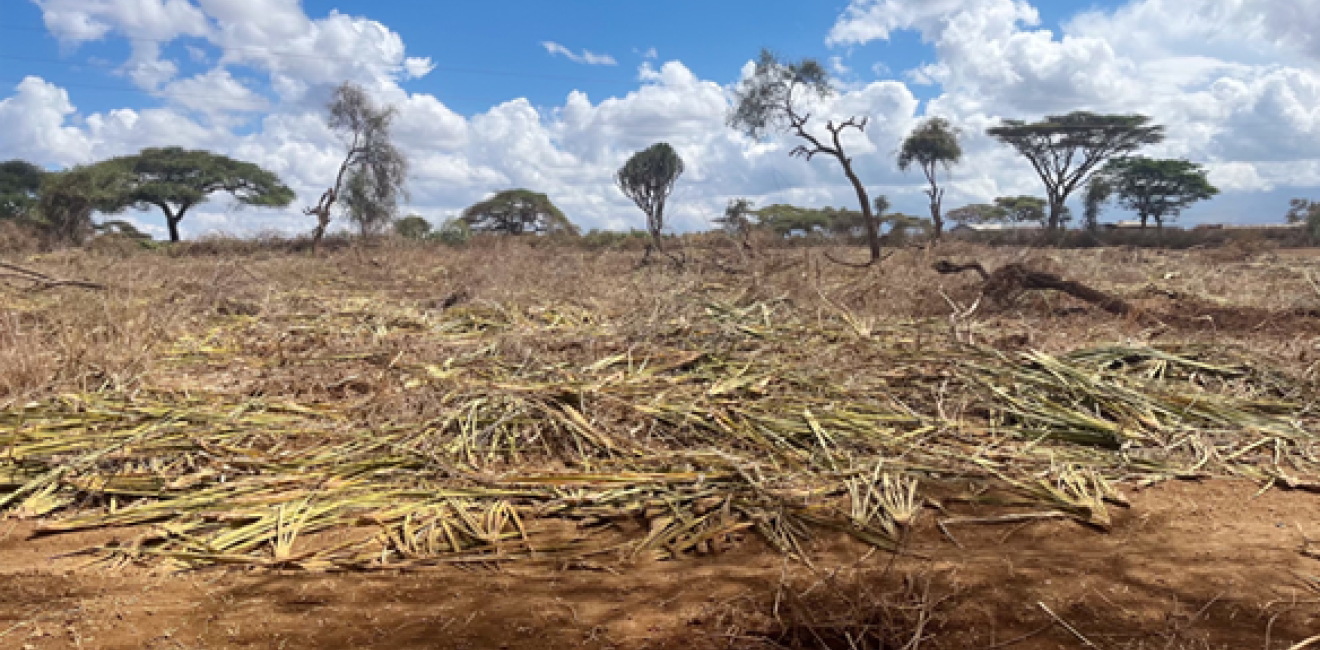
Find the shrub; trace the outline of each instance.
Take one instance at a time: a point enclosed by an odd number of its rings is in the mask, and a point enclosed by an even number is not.
[[[460,218],[449,218],[439,228],[433,231],[427,236],[428,240],[435,241],[451,246],[465,246],[472,237],[472,231],[468,223]]]
[[[414,214],[398,220],[394,224],[395,233],[401,237],[412,240],[420,240],[427,239],[431,233],[432,227],[429,221],[422,217]]]

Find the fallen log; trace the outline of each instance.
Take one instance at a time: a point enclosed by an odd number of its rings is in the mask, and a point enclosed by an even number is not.
[[[982,265],[975,261],[964,264],[956,264],[947,260],[940,260],[933,264],[933,269],[942,274],[954,274],[974,270],[981,276],[984,283],[984,294],[1002,304],[1011,302],[1024,292],[1030,290],[1049,290],[1058,291],[1095,305],[1108,312],[1124,316],[1140,312],[1120,298],[1078,282],[1064,279],[1055,274],[1034,270],[1016,263],[1003,266],[993,272],[987,272]]]

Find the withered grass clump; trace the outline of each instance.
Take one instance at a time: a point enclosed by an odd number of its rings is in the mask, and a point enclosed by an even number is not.
[[[1065,517],[1105,530],[1126,485],[1182,477],[1235,475],[1293,488],[1320,489],[1314,362],[1317,329],[1294,316],[1253,326],[1158,329],[1059,297],[1024,296],[993,311],[959,310],[963,321],[950,332],[949,306],[974,304],[977,282],[934,274],[931,254],[908,250],[865,272],[831,265],[810,249],[774,251],[733,264],[705,264],[699,251],[683,269],[635,268],[636,255],[491,241],[461,250],[415,246],[359,246],[317,257],[268,251],[116,255],[61,253],[23,261],[56,277],[96,279],[109,291],[0,292],[0,512],[41,519],[43,534],[110,526],[135,526],[131,541],[94,550],[100,558],[316,569],[380,569],[524,559],[679,557],[718,551],[753,533],[788,554],[806,558],[813,535],[840,532],[882,549],[896,549],[927,506],[977,501]],[[1111,251],[1057,252],[1055,260],[987,250],[939,250],[940,256],[972,254],[989,264],[1059,265],[1078,279],[1137,302],[1187,295],[1271,313],[1317,302],[1309,260],[1224,270],[1192,254],[1161,255],[1115,268]],[[1244,276],[1274,292],[1266,299],[1240,291]]]

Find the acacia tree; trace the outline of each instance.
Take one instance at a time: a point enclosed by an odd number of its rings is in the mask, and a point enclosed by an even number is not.
[[[765,228],[777,235],[783,237],[795,232],[806,234],[823,234],[847,231],[851,224],[856,222],[859,214],[855,211],[837,210],[830,207],[821,209],[804,207],[786,204],[773,204],[749,213],[756,217],[758,226]]]
[[[949,211],[945,216],[948,220],[959,224],[978,224],[1002,222],[1007,219],[1006,210],[998,205],[986,204],[972,204]]]
[[[332,184],[322,195],[316,205],[304,209],[305,214],[317,217],[318,222],[313,234],[313,251],[317,248],[332,218],[332,210],[342,194],[351,219],[358,224],[362,234],[369,234],[389,223],[396,213],[399,199],[404,196],[408,165],[405,157],[392,141],[390,128],[397,111],[392,107],[378,107],[360,85],[345,81],[336,90],[327,107],[329,114],[327,125],[345,141],[346,152]]]
[[[159,208],[165,215],[171,241],[180,241],[178,225],[191,208],[207,200],[215,192],[229,192],[240,204],[270,207],[285,207],[294,200],[295,195],[275,174],[256,165],[205,151],[168,147],[143,149],[139,154],[111,159],[96,165],[119,177],[117,196],[106,207],[107,212],[118,212],[131,207],[139,210]]]
[[[943,231],[942,201],[946,190],[937,183],[937,170],[942,166],[947,171],[961,160],[962,152],[959,140],[959,132],[943,117],[932,117],[919,125],[903,142],[898,157],[898,167],[906,172],[915,164],[921,168],[930,186],[925,192],[930,200],[930,212],[933,225],[932,235],[934,239],[939,239]]]
[[[1148,221],[1154,219],[1157,230],[1162,230],[1165,221],[1176,219],[1182,211],[1194,203],[1211,198],[1220,192],[1208,181],[1207,172],[1201,165],[1180,159],[1152,159],[1138,156],[1111,160],[1092,180],[1088,190],[1088,210],[1092,201],[1098,206],[1112,196],[1123,208],[1137,213],[1143,229],[1147,227]]]
[[[850,117],[842,122],[828,121],[825,126],[829,138],[821,138],[807,128],[812,117],[803,104],[812,97],[825,98],[833,93],[828,72],[816,60],[808,58],[798,62],[782,62],[770,51],[763,49],[751,75],[743,80],[735,91],[734,105],[727,119],[728,125],[759,141],[775,131],[789,132],[807,143],[791,150],[790,155],[810,160],[817,155],[824,154],[836,158],[855,191],[861,208],[870,252],[869,266],[881,260],[881,247],[878,222],[872,212],[868,193],[856,173],[841,141],[841,134],[850,128],[864,133],[868,118]]]
[[[466,208],[459,218],[467,224],[472,232],[485,232],[511,234],[515,235],[527,233],[562,234],[577,235],[579,230],[546,195],[523,189],[513,189],[500,192],[491,197]]]
[[[0,164],[0,219],[22,219],[30,216],[37,203],[42,180],[46,173],[41,167],[23,160],[10,160]]]
[[[886,236],[891,245],[900,245],[908,241],[910,237],[914,232],[919,236],[923,238],[932,236],[934,227],[931,219],[902,213],[887,213],[882,218],[882,222],[890,226]]]
[[[1000,126],[989,128],[987,133],[1001,142],[1014,148],[1029,161],[1045,185],[1049,211],[1047,225],[1053,231],[1062,225],[1067,198],[1095,171],[1110,158],[1134,151],[1145,145],[1161,142],[1164,138],[1164,127],[1149,124],[1149,117],[1139,115],[1103,115],[1079,111],[1061,116],[1048,116],[1039,122],[1029,123],[1018,120],[1004,120]]]
[[[664,208],[667,199],[672,192],[675,184],[684,171],[684,162],[669,144],[662,142],[634,154],[616,173],[615,180],[621,192],[635,203],[647,215],[647,228],[653,243],[647,248],[648,258],[653,247],[655,251],[663,252],[661,233],[664,225]]]
[[[113,212],[122,204],[124,189],[124,175],[119,167],[95,164],[44,175],[40,188],[39,198],[35,208],[35,220],[54,241],[78,245],[96,230],[91,216],[98,211]]]
[[[1039,197],[1027,196],[1016,196],[1012,197],[1000,197],[995,199],[994,203],[1001,213],[1001,220],[1005,220],[1018,223],[1035,223],[1044,224],[1047,219],[1047,202]],[[1061,223],[1070,220],[1070,211],[1065,207],[1064,216],[1060,219]]]

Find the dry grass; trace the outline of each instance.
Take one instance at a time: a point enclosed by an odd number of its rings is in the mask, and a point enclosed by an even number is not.
[[[974,280],[939,276],[929,269],[936,252],[905,250],[875,270],[857,271],[829,264],[813,249],[770,252],[735,266],[695,261],[683,269],[635,268],[636,256],[503,241],[461,250],[393,245],[349,248],[318,257],[257,249],[231,255],[214,242],[166,253],[64,252],[22,261],[54,276],[102,281],[111,289],[0,293],[0,509],[45,518],[47,533],[114,525],[142,527],[131,543],[94,550],[99,558],[322,569],[375,569],[526,559],[673,557],[714,552],[751,532],[803,560],[806,541],[821,531],[842,531],[878,548],[896,549],[915,516],[949,501],[989,502],[1105,528],[1125,483],[1230,473],[1299,488],[1320,489],[1320,459],[1316,455],[1315,318],[1299,312],[1318,304],[1311,260],[1224,262],[1202,253],[994,250],[948,244],[938,256],[979,260],[988,267],[1025,261],[1183,318],[1167,328],[1118,319],[1058,296],[1024,296],[1011,305],[977,308]]]

